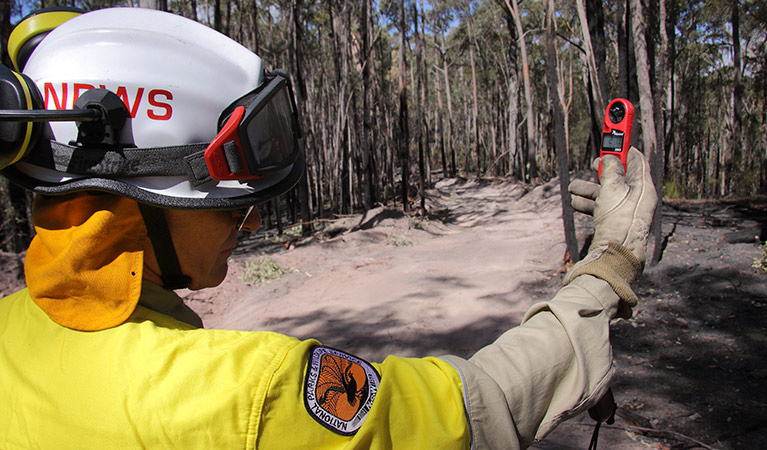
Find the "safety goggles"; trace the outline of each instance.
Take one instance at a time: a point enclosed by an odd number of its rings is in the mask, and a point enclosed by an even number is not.
[[[219,119],[219,133],[207,147],[204,156],[211,178],[218,180],[247,180],[260,178],[265,175],[284,168],[294,163],[299,155],[299,140],[301,136],[297,110],[291,85],[288,78],[283,72],[276,71],[266,74],[265,80],[259,87],[234,102],[224,110]]]

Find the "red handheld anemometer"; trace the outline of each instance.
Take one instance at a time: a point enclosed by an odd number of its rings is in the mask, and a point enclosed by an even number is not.
[[[633,126],[634,110],[632,103],[625,99],[620,98],[616,98],[609,103],[606,109],[603,127],[602,145],[601,147],[600,158],[607,155],[613,155],[619,157],[623,165],[625,173],[627,162],[628,154],[631,143],[631,135]],[[601,177],[602,167],[601,158],[597,175]]]

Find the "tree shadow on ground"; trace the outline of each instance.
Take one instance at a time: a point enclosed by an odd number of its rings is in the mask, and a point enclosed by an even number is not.
[[[612,387],[623,399],[622,408],[635,425],[672,430],[696,438],[717,448],[748,449],[754,450],[767,448],[767,335],[767,293],[763,277],[731,268],[714,268],[682,265],[673,265],[646,275],[638,291],[644,306],[637,309],[634,319],[617,323],[612,330],[612,340],[618,362],[619,372]]]
[[[452,326],[445,324],[456,323],[455,319],[447,316],[439,306],[440,299],[447,290],[465,289],[473,285],[469,280],[451,277],[437,277],[442,289],[436,290],[416,291],[384,303],[377,304],[363,311],[352,308],[335,308],[321,313],[311,312],[272,320],[268,325],[269,330],[290,334],[301,339],[314,338],[327,345],[339,348],[374,361],[380,361],[389,355],[413,357],[434,356],[450,354],[468,358],[481,348],[491,343],[507,330],[518,325],[528,305],[550,298],[559,283],[558,279],[522,283],[512,292],[497,292],[475,300],[466,308],[483,308],[487,313],[468,323]],[[402,310],[418,310],[417,314],[406,316],[397,313]],[[525,299],[523,307],[519,307],[520,297]]]

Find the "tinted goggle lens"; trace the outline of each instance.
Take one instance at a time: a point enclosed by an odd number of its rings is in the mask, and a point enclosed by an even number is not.
[[[225,110],[219,121],[220,132],[205,151],[205,158],[212,178],[219,180],[243,180],[259,178],[268,173],[287,167],[295,162],[299,154],[299,140],[301,136],[293,94],[288,78],[279,73],[268,75],[264,83],[255,90],[236,101]]]
[[[245,151],[249,166],[258,168],[262,171],[281,168],[294,161],[297,148],[295,128],[294,124],[295,118],[289,91],[286,87],[275,92],[268,101],[261,105],[252,105],[246,108],[245,116],[241,122],[239,134],[244,147],[249,148],[250,152]]]

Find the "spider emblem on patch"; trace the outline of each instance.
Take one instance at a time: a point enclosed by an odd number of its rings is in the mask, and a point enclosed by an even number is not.
[[[367,362],[350,354],[329,347],[317,346],[310,351],[309,360],[304,390],[304,398],[307,411],[316,421],[334,432],[345,435],[351,435],[357,432],[368,415],[379,386],[380,377],[374,367]]]

